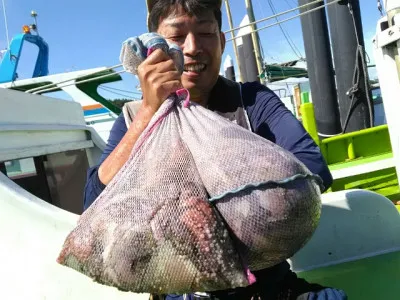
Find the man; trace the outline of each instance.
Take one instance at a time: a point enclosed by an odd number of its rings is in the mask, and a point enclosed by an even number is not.
[[[272,91],[257,82],[238,85],[219,76],[219,72],[222,56],[225,46],[225,37],[221,30],[221,0],[148,0],[148,26],[150,31],[159,33],[169,41],[181,46],[185,59],[183,76],[176,70],[174,62],[161,50],[154,51],[138,68],[138,75],[143,94],[143,99],[128,129],[122,113],[116,121],[110,134],[107,146],[102,156],[99,166],[91,168],[88,172],[88,179],[85,191],[85,209],[92,203],[117,173],[127,160],[134,144],[164,100],[172,93],[182,87],[190,90],[190,99],[234,121],[259,135],[272,141],[293,153],[313,172],[320,175],[327,189],[332,183],[332,177],[318,147],[299,122]],[[284,262],[269,269],[254,272],[258,282],[251,287],[213,293],[209,295],[185,295],[186,299],[303,299],[346,299],[345,294],[341,291],[310,284],[297,278],[290,270],[288,262]],[[185,299],[179,295],[166,295],[165,299]]]

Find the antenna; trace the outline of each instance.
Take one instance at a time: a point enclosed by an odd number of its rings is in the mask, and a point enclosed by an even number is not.
[[[37,23],[37,17],[38,15],[36,11],[32,10],[31,13],[31,17],[35,18],[34,19],[34,24],[33,24],[30,26],[32,30],[36,31],[37,35],[39,35]]]
[[[7,18],[6,13],[5,2],[6,1],[2,0],[3,11],[5,24],[6,33],[8,48],[7,46],[8,50],[10,46],[9,35],[8,29]]]

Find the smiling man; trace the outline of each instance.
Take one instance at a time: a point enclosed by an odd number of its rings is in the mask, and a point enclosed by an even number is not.
[[[257,82],[240,84],[228,80],[218,75],[225,46],[225,37],[221,30],[221,0],[148,0],[148,27],[150,31],[159,33],[169,41],[180,46],[183,52],[185,61],[183,75],[178,72],[172,59],[161,50],[154,51],[138,68],[138,75],[143,93],[143,100],[137,103],[138,109],[132,112],[128,130],[123,113],[119,116],[113,127],[105,150],[98,165],[89,170],[85,192],[84,207],[89,207],[126,162],[135,143],[165,99],[172,93],[183,87],[190,91],[190,99],[290,151],[314,173],[320,175],[327,190],[332,183],[332,177],[319,149],[301,124],[271,90]],[[343,291],[308,283],[300,279],[291,271],[288,263],[284,262],[271,268],[253,272],[257,279],[257,283],[247,288],[205,294],[179,295],[165,295],[156,297],[168,299],[238,299],[242,300],[259,299],[348,299]]]
[[[167,10],[165,4],[172,3],[175,1],[148,1],[148,7],[150,11],[148,26],[150,31],[157,32],[169,41],[176,44],[182,48],[185,59],[184,72],[181,79],[182,86],[189,89],[192,101],[199,103],[203,105],[207,105],[210,94],[218,79],[222,56],[223,51],[225,47],[225,38],[220,29],[220,16],[218,11],[204,9],[213,2],[215,7],[220,7],[220,4],[215,5],[216,1],[188,1],[181,1],[183,5],[171,5]]]

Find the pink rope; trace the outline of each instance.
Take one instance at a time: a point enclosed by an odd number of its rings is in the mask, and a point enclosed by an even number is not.
[[[188,90],[184,88],[177,90],[176,93],[178,97],[186,93],[186,97],[184,101],[184,106],[185,108],[189,107],[190,101],[190,94]]]

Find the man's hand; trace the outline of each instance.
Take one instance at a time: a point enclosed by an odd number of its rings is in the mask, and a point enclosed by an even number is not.
[[[181,80],[181,75],[176,68],[174,61],[163,51],[160,48],[151,53],[144,62],[139,65],[138,70],[138,75],[143,95],[143,106],[155,113],[166,99],[167,99],[169,95],[173,93],[182,87]]]
[[[169,95],[181,88],[181,75],[176,68],[173,60],[161,49],[158,49],[150,54],[146,60],[140,64],[137,70],[143,94],[143,99],[141,107],[132,122],[126,134],[118,145],[102,164],[99,168],[98,174],[101,182],[106,185],[111,181],[128,159],[134,145],[141,134],[147,126],[154,115]]]

